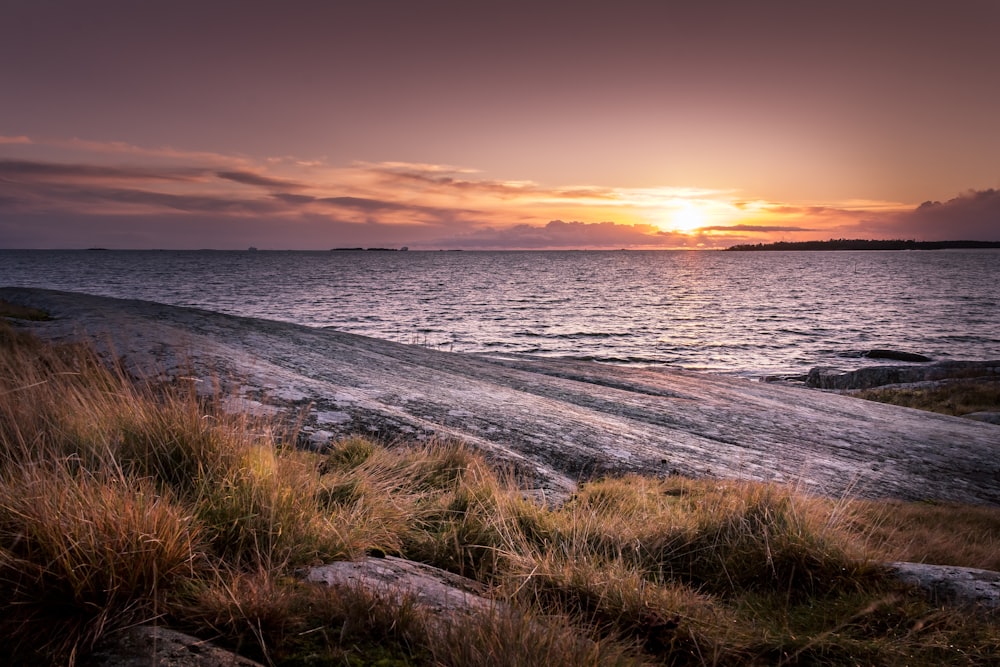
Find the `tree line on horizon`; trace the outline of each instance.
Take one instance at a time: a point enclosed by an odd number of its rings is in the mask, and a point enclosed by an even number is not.
[[[831,239],[824,241],[804,241],[794,242],[782,241],[769,243],[741,244],[726,248],[727,251],[772,251],[795,250],[929,250],[965,248],[1000,248],[1000,241],[980,241],[966,240],[944,241],[922,241],[898,239],[888,240],[848,239]]]

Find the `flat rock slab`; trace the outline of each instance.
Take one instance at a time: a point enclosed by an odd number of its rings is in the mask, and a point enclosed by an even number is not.
[[[995,425],[903,408],[810,389],[666,368],[633,368],[578,361],[525,357],[495,357],[449,353],[324,329],[145,302],[24,288],[3,288],[0,299],[48,311],[54,321],[22,323],[44,338],[57,341],[90,338],[141,373],[168,378],[198,375],[205,387],[219,387],[233,408],[307,410],[306,431],[314,443],[345,433],[366,433],[390,440],[398,436],[458,438],[532,475],[545,491],[559,495],[569,492],[580,479],[611,473],[680,474],[795,483],[805,490],[835,496],[886,497],[1000,504],[1000,430]]]

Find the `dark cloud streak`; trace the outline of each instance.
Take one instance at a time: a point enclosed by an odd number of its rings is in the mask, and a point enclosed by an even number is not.
[[[423,207],[416,207],[389,201],[347,196],[334,197],[319,198],[315,201],[339,207],[356,210],[367,213],[371,213],[387,211],[414,210],[424,210]]]
[[[188,181],[195,181],[206,174],[205,170],[195,168],[173,169],[174,170],[135,167],[127,168],[96,165],[55,163],[20,160],[0,160],[0,177],[40,180],[56,179],[125,180],[155,180],[183,182]]]
[[[132,188],[89,186],[72,183],[68,184],[41,182],[27,184],[19,183],[14,187],[0,179],[0,201],[10,207],[29,208],[39,210],[64,210],[70,215],[83,215],[95,205],[105,204],[161,208],[192,213],[240,214],[255,215],[280,213],[282,209],[277,203],[266,200],[248,199],[236,199],[218,196],[189,194],[173,194]],[[15,192],[10,193],[4,192],[5,186]],[[121,211],[130,215],[135,211]]]
[[[247,185],[280,189],[299,189],[304,187],[302,184],[291,181],[263,176],[252,172],[244,171],[217,171],[216,174],[219,178]]]

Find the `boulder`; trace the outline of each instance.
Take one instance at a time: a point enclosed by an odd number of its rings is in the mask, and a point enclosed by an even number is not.
[[[904,562],[888,563],[890,569],[898,579],[905,583],[919,588],[933,604],[944,604],[993,612],[1000,609],[1000,573],[982,569]]]
[[[861,353],[861,357],[876,359],[886,359],[898,361],[915,362],[930,362],[934,360],[924,355],[901,351],[886,349],[872,349]]]
[[[904,384],[960,378],[973,379],[1000,380],[1000,359],[989,361],[944,361],[922,366],[873,366],[852,370],[846,370],[829,367],[815,367],[809,373],[806,379],[806,385],[813,388],[843,390],[858,390],[889,385]]]
[[[481,583],[428,565],[390,556],[379,558],[370,557],[354,562],[337,562],[310,568],[305,577],[307,581],[335,586],[360,586],[371,591],[399,599],[406,595],[413,596],[416,604],[438,616],[450,617],[456,614],[467,614],[479,612],[488,612],[496,608],[498,604],[484,596],[485,591]]]
[[[970,419],[981,422],[1000,425],[1000,412],[981,411],[979,412],[975,412],[962,415],[963,418]]]
[[[236,667],[262,667],[261,663],[256,662],[215,646],[210,643],[170,629],[151,626],[134,626],[111,634],[80,664],[84,667],[147,667],[154,665],[161,667],[218,667],[222,665]]]

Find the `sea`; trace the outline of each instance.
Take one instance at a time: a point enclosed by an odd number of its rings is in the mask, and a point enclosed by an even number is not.
[[[561,357],[640,366],[664,365],[757,378],[803,374],[816,365],[854,368],[883,361],[859,356],[872,348],[919,353],[935,359],[1000,359],[1000,250],[953,250],[925,251],[813,251],[809,252],[617,251],[472,252],[468,251],[228,251],[0,250],[0,286],[30,286],[146,300],[332,329],[459,353]]]

